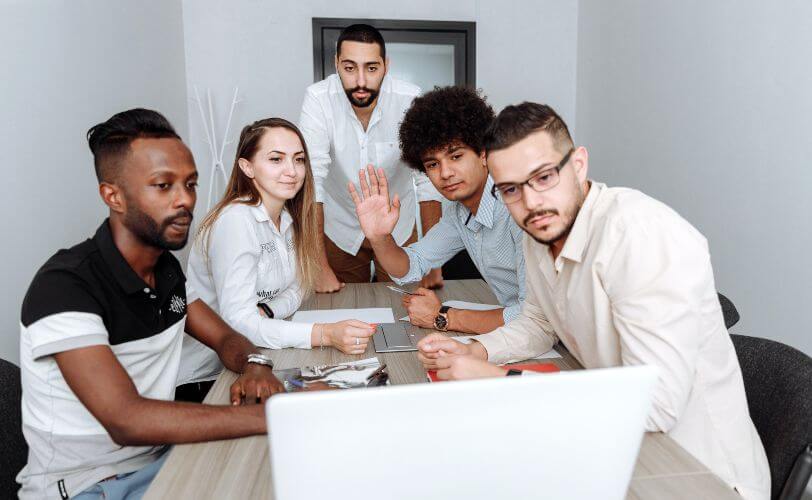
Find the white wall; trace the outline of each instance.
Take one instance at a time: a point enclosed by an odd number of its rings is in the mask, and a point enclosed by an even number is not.
[[[566,119],[574,120],[577,2],[556,0],[526,1],[469,0],[355,1],[347,0],[269,1],[241,0],[226,2],[214,0],[183,0],[188,92],[193,97],[195,84],[201,91],[211,88],[215,101],[218,134],[222,134],[234,87],[239,86],[242,101],[237,109],[230,138],[235,141],[242,126],[261,117],[280,116],[297,122],[305,88],[313,82],[312,17],[325,17],[465,21],[477,22],[477,82],[497,110],[508,104],[526,100],[548,102],[557,107]],[[189,107],[192,148],[203,176],[202,192],[207,192],[210,157],[196,104]],[[225,149],[224,163],[230,172],[236,144]],[[205,209],[205,199],[198,202],[198,220]],[[223,192],[221,182],[216,192]]]
[[[0,4],[0,117],[0,162],[4,181],[0,185],[0,232],[4,237],[0,271],[3,281],[0,314],[0,357],[18,363],[20,303],[36,270],[58,249],[69,246],[91,236],[107,212],[98,196],[92,162],[85,135],[89,127],[122,110],[138,106],[157,109],[165,114],[185,138],[188,129],[181,4],[179,0],[74,1],[46,0],[30,1],[14,0]]]
[[[674,2],[580,0],[579,4],[577,102],[578,141],[591,151],[591,175],[610,184],[635,187],[673,206],[709,239],[718,289],[733,299],[743,318],[734,332],[776,339],[812,354],[812,330],[807,319],[812,296],[812,267],[809,254],[812,243],[812,74],[812,3],[797,0],[778,3],[730,0],[713,2],[695,0]]]

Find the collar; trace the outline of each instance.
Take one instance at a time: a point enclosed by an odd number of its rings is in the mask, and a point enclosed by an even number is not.
[[[372,113],[369,123],[367,127],[367,132],[371,129],[374,124],[380,121],[382,112],[382,104],[388,94],[390,94],[392,86],[391,77],[387,74],[382,81],[375,108]],[[338,74],[334,73],[327,78],[333,78],[333,86],[331,94],[337,96],[345,111],[349,116],[357,121],[358,119],[350,102],[344,90],[343,85]]]
[[[479,204],[477,211],[476,216],[469,220],[468,219],[471,213],[462,203],[458,203],[458,207],[463,207],[459,214],[461,220],[464,226],[475,232],[479,230],[482,226],[492,229],[494,221],[494,214],[496,206],[496,200],[491,194],[491,190],[494,182],[490,175],[488,175]],[[466,224],[466,220],[469,222]]]
[[[288,230],[293,221],[286,207],[283,207],[280,217],[280,226],[278,232],[275,225],[271,221],[262,201],[257,205],[250,206],[251,213],[253,214],[257,222],[268,222],[273,231],[283,234]]]
[[[605,187],[606,184],[590,181],[590,188],[585,200],[578,213],[575,221],[571,229],[566,242],[559,257],[580,263],[583,257],[589,237],[589,232],[591,225],[591,219],[594,206],[598,198]]]
[[[126,294],[143,293],[151,288],[147,283],[138,276],[120,252],[113,239],[109,223],[109,219],[105,219],[94,235],[93,239],[104,261],[113,277]],[[159,258],[155,266],[156,286],[159,290],[164,290],[176,283],[179,278],[177,270],[173,270],[172,262],[173,258],[168,251],[164,251]]]

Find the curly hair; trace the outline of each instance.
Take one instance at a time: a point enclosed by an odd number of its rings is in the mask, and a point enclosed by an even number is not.
[[[425,172],[422,159],[427,153],[437,151],[455,142],[460,142],[480,154],[484,149],[484,137],[486,131],[495,117],[495,113],[479,90],[468,87],[447,86],[439,87],[415,99],[405,115],[399,130],[399,138],[402,158],[410,167]]]

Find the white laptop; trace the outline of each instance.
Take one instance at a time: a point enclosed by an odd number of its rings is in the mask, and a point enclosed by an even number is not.
[[[625,498],[642,439],[656,375],[654,367],[624,367],[454,382],[415,384],[363,389],[275,395],[266,405],[275,500],[437,499],[515,499],[540,498],[582,500]]]

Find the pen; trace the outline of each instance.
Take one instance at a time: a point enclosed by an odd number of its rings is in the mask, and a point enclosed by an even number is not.
[[[387,288],[397,293],[405,295],[416,295],[400,288],[394,286],[388,285],[387,284]]]
[[[286,382],[287,382],[296,387],[300,388],[304,388],[305,385],[303,381],[298,381],[293,378],[289,376],[286,378]]]

